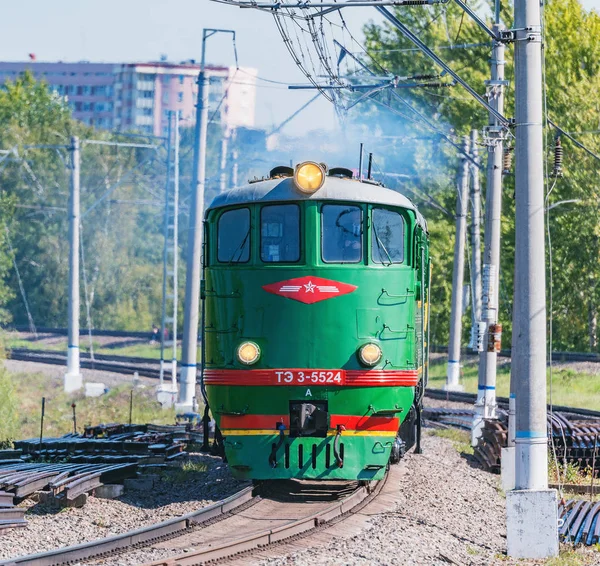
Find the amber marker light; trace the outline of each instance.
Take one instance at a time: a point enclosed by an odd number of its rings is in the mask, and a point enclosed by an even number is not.
[[[358,351],[360,362],[367,366],[374,366],[381,360],[382,356],[382,351],[380,347],[376,344],[372,343],[364,344]]]
[[[294,173],[294,183],[299,190],[305,193],[313,193],[321,188],[324,183],[326,174],[324,169],[321,165],[314,162],[304,162],[297,166]]]
[[[245,365],[251,365],[257,362],[260,356],[260,349],[256,343],[252,342],[242,342],[237,349],[237,357],[240,362]]]

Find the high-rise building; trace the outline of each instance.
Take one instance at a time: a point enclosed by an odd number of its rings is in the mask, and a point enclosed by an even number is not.
[[[199,65],[191,60],[178,64],[163,61],[144,63],[100,63],[80,62],[76,63],[12,62],[0,62],[0,85],[17,77],[29,69],[37,79],[46,81],[51,88],[66,97],[73,111],[73,117],[97,128],[121,131],[133,130],[155,135],[163,135],[166,131],[168,110],[177,110],[181,112],[182,126],[194,124]],[[209,78],[209,115],[229,129],[255,126],[256,70],[247,68],[237,70],[231,67],[207,66],[206,71]]]

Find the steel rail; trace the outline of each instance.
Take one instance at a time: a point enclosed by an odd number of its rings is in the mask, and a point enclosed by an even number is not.
[[[470,404],[474,404],[477,398],[477,394],[473,393],[459,392],[452,392],[440,389],[435,389],[427,388],[425,391],[425,396],[435,399],[443,400],[447,400],[451,402],[461,402]],[[581,408],[576,408],[553,404],[551,409],[556,412],[563,412],[579,416],[594,417],[600,417],[600,411]],[[496,397],[497,401],[500,406],[508,407],[509,401],[508,397]]]
[[[148,563],[143,566],[190,566],[213,561],[222,560],[241,553],[248,553],[274,544],[305,537],[322,528],[326,528],[361,509],[380,493],[389,477],[389,473],[371,489],[365,485],[360,486],[349,496],[329,506],[321,511],[299,519],[293,520],[286,524],[275,528],[266,529],[219,545],[208,544],[202,548],[179,555]]]
[[[100,354],[94,353],[94,361],[104,361],[127,364],[138,364],[159,365],[161,361],[157,358],[153,358],[130,356],[125,356],[110,354]],[[10,354],[22,355],[37,354],[41,356],[57,357],[66,356],[62,350],[40,350],[24,348],[13,348],[9,350]],[[80,357],[83,359],[92,360],[90,353],[86,352],[81,352]]]
[[[246,508],[261,499],[253,493],[254,487],[250,486],[223,500],[194,512],[159,523],[110,537],[50,551],[13,558],[0,562],[0,566],[14,566],[18,565],[35,566],[58,566],[96,557],[104,557],[128,549],[145,545],[176,536],[194,527],[199,526],[209,521],[214,522],[224,518],[241,507]]]
[[[83,355],[80,361],[81,367],[101,371],[131,375],[137,372],[139,376],[157,379],[159,378],[159,360],[155,360],[150,358],[130,358],[118,356],[103,356],[95,355],[95,360]],[[13,349],[7,353],[7,358],[12,360],[34,362],[52,365],[66,365],[66,355],[58,351],[49,351],[18,349]],[[142,365],[133,365],[124,362],[131,362],[135,364],[154,365],[157,367],[145,367]]]

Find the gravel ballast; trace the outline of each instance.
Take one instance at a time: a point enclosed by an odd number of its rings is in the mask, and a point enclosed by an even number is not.
[[[153,524],[197,510],[233,494],[247,485],[232,478],[226,465],[222,463],[220,458],[203,455],[193,455],[191,459],[191,471],[175,470],[165,472],[151,491],[130,491],[117,500],[108,500],[89,497],[87,503],[81,508],[56,509],[27,500],[21,504],[29,507],[25,516],[29,525],[25,528],[16,529],[0,535],[0,560],[77,544],[126,532],[144,526]]]
[[[372,517],[362,532],[349,538],[336,538],[325,547],[311,548],[293,554],[264,561],[268,565],[310,564],[329,565],[349,564],[356,565],[442,565],[454,564],[478,566],[507,563],[499,558],[506,549],[505,501],[498,488],[499,478],[474,467],[471,461],[460,454],[452,441],[432,435],[431,431],[427,431],[423,440],[423,454],[418,455],[411,453],[406,456],[406,472],[400,478],[397,486],[398,498],[393,508]]]

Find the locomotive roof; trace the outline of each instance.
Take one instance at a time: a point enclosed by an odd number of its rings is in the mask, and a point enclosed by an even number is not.
[[[401,207],[415,212],[419,224],[427,231],[426,221],[410,199],[398,192],[376,184],[343,178],[327,176],[322,188],[311,194],[302,193],[295,186],[292,178],[279,178],[260,181],[229,190],[216,196],[207,210],[241,204],[311,200],[348,201]]]

